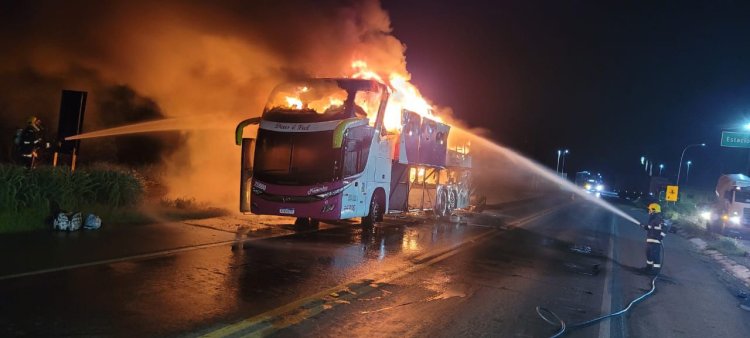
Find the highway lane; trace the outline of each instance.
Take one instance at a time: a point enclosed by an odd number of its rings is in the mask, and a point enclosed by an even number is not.
[[[433,265],[378,287],[378,291],[349,300],[347,304],[334,308],[304,322],[276,331],[277,336],[290,337],[302,335],[321,336],[442,336],[446,337],[465,336],[540,337],[551,335],[556,329],[541,320],[534,311],[537,305],[548,307],[567,320],[574,322],[594,317],[601,312],[606,279],[610,229],[613,219],[608,213],[579,204],[563,208],[507,231],[498,232],[495,236]],[[573,333],[584,337],[598,336],[600,327],[594,326]]]
[[[649,279],[634,270],[642,264],[642,233],[633,225],[580,201],[557,197],[508,204],[457,224],[397,216],[368,231],[345,221],[298,233],[275,231],[238,245],[220,244],[151,256],[124,256],[114,261],[0,280],[0,336],[235,336],[239,335],[314,336],[479,336],[544,337],[557,329],[541,320],[533,309],[538,305],[547,307],[571,324],[621,307],[630,299],[644,293]],[[639,314],[631,315],[639,321],[620,318],[572,332],[569,336],[648,336],[656,326],[661,334],[699,337],[714,332],[693,323],[686,313],[682,319],[669,318],[665,324]],[[691,283],[683,283],[679,274],[668,271],[663,293],[677,297],[696,282],[710,283],[701,262],[685,254],[679,265],[692,267]],[[707,316],[725,328],[723,337],[746,332],[742,316],[725,311]],[[717,307],[729,302],[718,285],[711,284],[713,302],[704,305]],[[648,300],[637,311],[660,312],[649,308]],[[666,305],[681,301],[669,298],[658,300]]]
[[[428,267],[378,287],[378,292],[348,299],[346,304],[320,313],[297,324],[274,330],[274,336],[289,337],[304,335],[329,337],[346,335],[361,336],[413,336],[436,337],[477,336],[522,337],[548,337],[559,329],[542,321],[535,312],[536,306],[545,306],[571,325],[622,309],[631,301],[649,290],[651,277],[639,273],[638,268],[644,265],[644,234],[638,227],[609,213],[582,203],[576,203],[512,229]],[[673,236],[666,242],[664,271],[658,282],[655,295],[634,306],[631,313],[567,332],[570,337],[746,337],[750,331],[750,315],[737,308],[737,301],[716,276],[714,267],[693,251],[685,239]],[[626,205],[619,206],[643,220],[646,213]],[[276,322],[283,323],[289,319],[281,318]]]
[[[407,263],[411,260],[452,246],[468,238],[493,230],[491,227],[463,226],[447,223],[417,223],[394,219],[369,231],[364,231],[358,226],[344,223],[324,226],[321,230],[274,237],[245,243],[242,250],[229,245],[215,246],[146,258],[136,257],[115,262],[0,280],[0,335],[59,336],[63,335],[150,336],[177,335],[189,333],[263,312],[332,286],[385,268]],[[159,239],[150,236],[144,246],[154,247]],[[110,256],[103,248],[99,252],[91,252],[91,257]],[[527,209],[515,207],[515,215],[522,215]],[[512,214],[491,219],[515,218]],[[131,243],[138,239],[124,239]],[[33,255],[46,255],[44,251]]]

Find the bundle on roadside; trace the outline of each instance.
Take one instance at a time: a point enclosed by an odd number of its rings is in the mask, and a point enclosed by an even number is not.
[[[53,221],[53,230],[66,231],[76,231],[82,228],[89,230],[99,229],[101,226],[101,218],[93,214],[88,214],[84,222],[81,212],[73,212],[69,213],[63,212],[59,212],[55,217]]]

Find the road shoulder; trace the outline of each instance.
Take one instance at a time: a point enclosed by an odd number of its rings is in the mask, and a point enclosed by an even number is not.
[[[630,335],[634,337],[663,337],[682,336],[705,337],[745,337],[750,330],[750,312],[741,311],[738,306],[738,300],[718,277],[715,272],[716,267],[714,261],[694,250],[692,243],[680,236],[671,235],[664,239],[664,261],[661,275],[656,284],[657,291],[654,295],[635,307],[628,320]],[[639,260],[643,260],[643,248],[639,249],[637,243],[633,243],[631,253],[625,256],[624,264],[640,267]],[[641,280],[635,282],[643,293],[650,288],[648,276],[630,276]],[[626,237],[637,238],[641,229],[633,227],[623,229]],[[644,213],[640,213],[636,216],[645,217]]]

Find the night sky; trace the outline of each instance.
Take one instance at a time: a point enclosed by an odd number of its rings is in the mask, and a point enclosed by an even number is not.
[[[684,159],[693,161],[688,184],[712,189],[719,174],[746,171],[749,151],[742,149],[723,149],[718,146],[721,130],[741,127],[750,117],[750,3],[725,1],[697,3],[677,2],[667,4],[648,2],[609,4],[594,1],[500,2],[387,1],[382,4],[390,14],[395,35],[407,45],[407,65],[415,84],[437,104],[452,107],[458,116],[471,125],[489,128],[494,139],[530,155],[538,161],[554,168],[557,148],[568,147],[571,152],[566,166],[571,173],[581,170],[601,171],[609,185],[625,189],[643,179],[639,162],[642,154],[666,165],[665,176],[675,177],[681,151],[686,144],[706,142],[709,147],[689,149]]]
[[[85,129],[94,130],[132,121],[121,116],[132,110],[146,109],[151,116],[181,117],[206,112],[225,114],[227,120],[238,120],[260,110],[272,86],[291,77],[349,73],[352,58],[365,57],[382,70],[403,71],[401,41],[407,46],[405,60],[413,82],[436,105],[453,108],[456,117],[473,127],[486,128],[492,138],[554,169],[557,149],[570,148],[566,168],[569,173],[585,170],[602,173],[608,186],[620,189],[645,188],[646,177],[639,163],[642,155],[666,166],[665,176],[675,178],[681,151],[686,144],[706,142],[708,147],[690,149],[684,159],[693,161],[689,185],[711,188],[720,174],[748,171],[750,150],[719,148],[721,129],[741,128],[750,118],[750,1],[677,2],[631,1],[618,3],[595,1],[519,1],[349,0],[221,1],[108,2],[39,0],[1,3],[0,44],[6,48],[0,55],[0,133],[9,134],[32,112],[54,127],[60,88],[77,88],[91,92]],[[212,161],[220,169],[234,164],[230,149],[224,158]],[[0,140],[0,161],[7,157],[11,136]],[[95,148],[111,140],[90,141],[86,146],[92,159]]]

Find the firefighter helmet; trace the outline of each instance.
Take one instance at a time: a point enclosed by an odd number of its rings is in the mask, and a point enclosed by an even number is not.
[[[39,119],[35,116],[31,116],[27,119],[27,123],[30,125],[35,125]]]
[[[659,204],[655,203],[652,203],[648,205],[648,209],[649,213],[659,213],[661,212],[661,208]]]

